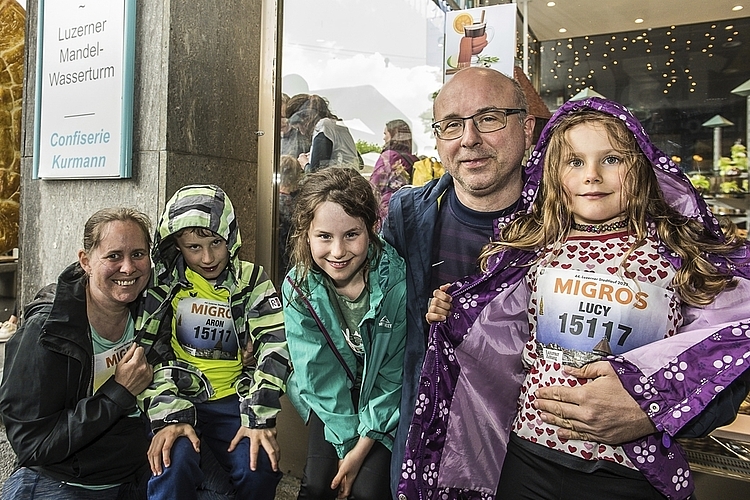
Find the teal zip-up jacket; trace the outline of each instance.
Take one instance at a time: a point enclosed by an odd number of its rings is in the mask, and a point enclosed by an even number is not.
[[[183,228],[198,227],[209,229],[226,240],[230,257],[228,265],[216,280],[215,289],[224,288],[230,293],[229,304],[239,347],[252,343],[256,366],[245,369],[234,385],[240,400],[241,425],[252,428],[275,428],[277,414],[280,410],[279,398],[283,392],[291,368],[284,329],[284,320],[280,299],[272,283],[261,266],[240,260],[238,256],[241,240],[233,207],[230,200],[219,187],[206,185],[182,187],[166,205],[156,232],[152,257],[154,268],[152,285],[147,288],[136,325],[137,341],[146,348],[147,359],[155,366],[153,384],[138,397],[139,404],[148,414],[154,432],[171,423],[197,424],[194,404],[208,400],[214,392],[208,380],[196,367],[176,359],[171,346],[173,308],[171,302],[178,290],[193,287],[185,276],[186,264],[175,243],[174,234]]]
[[[353,385],[325,338],[298,291],[287,280],[294,280],[296,269],[290,271],[282,287],[289,350],[294,368],[289,380],[288,395],[303,419],[307,421],[312,410],[325,425],[325,439],[334,446],[339,457],[343,458],[355,445],[360,436],[366,436],[382,443],[391,450],[399,416],[406,331],[406,289],[404,260],[385,242],[379,258],[372,256],[368,281],[370,289],[370,307],[359,326],[365,352],[358,409],[353,406],[351,391]],[[357,367],[356,357],[343,336],[341,324],[330,303],[322,272],[311,270],[298,288],[306,297],[352,373],[356,373]]]

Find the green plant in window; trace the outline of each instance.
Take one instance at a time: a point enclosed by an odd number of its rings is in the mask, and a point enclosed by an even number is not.
[[[495,56],[482,56],[480,57],[479,57],[477,62],[483,66],[486,67],[491,67],[492,65],[493,64],[498,62],[499,58]]]
[[[689,177],[690,181],[696,189],[700,192],[704,194],[709,192],[710,186],[710,182],[708,178],[704,175],[700,174],[694,174]]]
[[[362,140],[356,140],[356,148],[358,152],[362,155],[371,152],[376,152],[381,153],[382,146],[372,143],[367,142]]]
[[[726,176],[736,176],[743,172],[747,172],[748,168],[748,163],[746,146],[742,145],[739,140],[730,148],[730,153],[731,157],[721,157],[719,161],[719,170],[721,175]]]

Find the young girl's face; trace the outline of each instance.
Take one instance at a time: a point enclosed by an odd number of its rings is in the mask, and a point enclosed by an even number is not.
[[[327,201],[322,203],[315,209],[314,217],[308,230],[308,237],[313,261],[330,277],[337,289],[341,291],[361,290],[364,285],[364,278],[361,268],[367,257],[369,242],[368,232],[363,220],[348,215],[340,205],[332,202]]]
[[[576,223],[585,224],[596,224],[605,223],[621,217],[625,209],[625,202],[622,189],[627,167],[623,154],[614,149],[604,126],[594,121],[573,126],[566,133],[566,139],[572,152],[569,158],[562,158],[561,173],[563,187],[570,200],[570,210]]]

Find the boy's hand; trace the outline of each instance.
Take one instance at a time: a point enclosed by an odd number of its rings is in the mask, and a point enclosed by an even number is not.
[[[241,350],[242,362],[243,367],[247,368],[248,367],[252,367],[256,366],[256,360],[254,356],[254,351],[252,342],[248,341],[245,348]]]
[[[253,429],[242,426],[240,426],[227,451],[232,452],[243,438],[248,438],[250,441],[250,469],[254,471],[257,469],[258,455],[261,445],[268,455],[273,471],[278,471],[278,463],[280,459],[280,448],[276,440],[277,428]]]
[[[153,436],[149,449],[147,453],[150,466],[154,476],[162,475],[162,466],[169,467],[171,463],[171,448],[178,437],[185,436],[191,441],[196,452],[200,454],[200,441],[193,427],[189,424],[183,423],[171,424],[161,429]]]
[[[443,284],[440,288],[433,291],[433,297],[425,317],[428,323],[431,324],[437,322],[445,321],[451,309],[452,297],[445,292],[451,284]]]

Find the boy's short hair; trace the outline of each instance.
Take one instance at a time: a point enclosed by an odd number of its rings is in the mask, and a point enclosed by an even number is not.
[[[172,234],[173,238],[178,238],[187,233],[192,233],[196,234],[200,237],[218,237],[224,239],[221,235],[209,229],[202,227],[187,227],[179,230]]]

